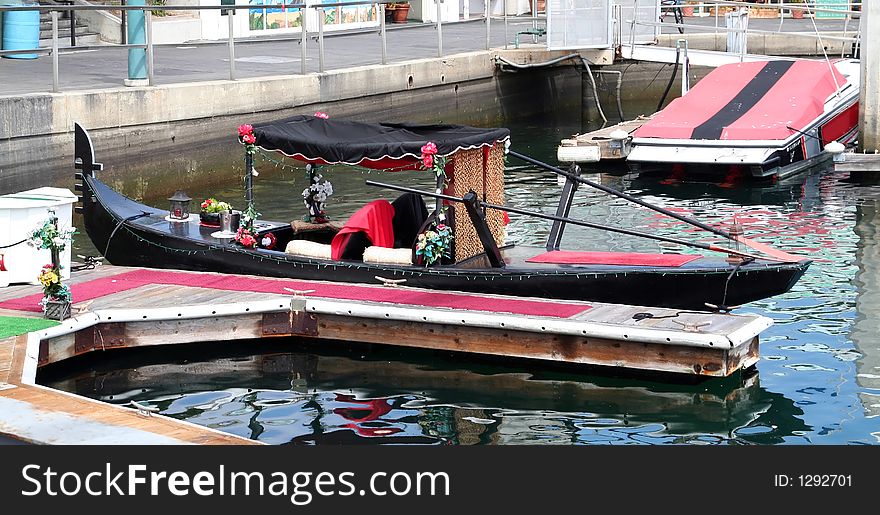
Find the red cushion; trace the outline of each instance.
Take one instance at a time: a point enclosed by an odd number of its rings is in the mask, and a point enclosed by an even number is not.
[[[573,264],[621,265],[642,266],[654,266],[677,267],[703,256],[698,255],[666,254],[607,252],[582,252],[560,251],[550,251],[525,260],[532,263]]]

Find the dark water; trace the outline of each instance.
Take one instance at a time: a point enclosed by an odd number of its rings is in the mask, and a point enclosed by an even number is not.
[[[468,444],[556,443],[611,444],[804,444],[879,443],[880,435],[880,347],[877,316],[880,305],[880,244],[876,238],[880,190],[875,180],[821,169],[771,185],[670,184],[606,170],[591,178],[711,223],[726,223],[736,216],[750,236],[816,259],[806,276],[787,294],[738,308],[739,313],[760,313],[776,323],[762,335],[761,360],[753,372],[725,380],[690,382],[668,377],[613,377],[592,369],[550,369],[539,363],[491,361],[471,356],[334,343],[278,342],[194,347],[102,356],[101,363],[79,363],[76,369],[55,370],[44,376],[44,383],[118,404],[134,400],[161,408],[164,414],[270,443],[371,443]],[[561,106],[558,111],[526,120],[511,113],[488,118],[513,129],[513,149],[552,161],[559,139],[587,129],[579,109]],[[582,190],[571,216],[707,241],[704,234],[598,192]],[[206,145],[210,159],[190,161],[187,190],[197,200],[211,195],[240,204],[241,149],[224,143]],[[305,185],[304,171],[261,163],[255,187],[260,209],[266,218],[287,219],[304,213],[299,194]],[[342,219],[365,201],[384,193],[363,185],[364,178],[413,185],[428,185],[418,173],[389,176],[335,168],[326,172],[336,191],[329,210]],[[550,211],[560,190],[553,177],[511,161],[507,175],[509,204]],[[161,177],[167,168],[130,164],[114,185],[159,207],[180,181]],[[568,229],[563,248],[659,250],[658,244],[577,228]],[[547,236],[548,224],[515,216],[507,233],[511,241],[540,245]],[[91,252],[87,243],[79,242],[81,252]]]

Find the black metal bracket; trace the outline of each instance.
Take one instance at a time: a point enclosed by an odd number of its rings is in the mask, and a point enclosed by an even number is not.
[[[574,197],[579,187],[579,183],[575,178],[580,177],[581,172],[580,167],[575,163],[571,163],[569,170],[570,176],[567,176],[556,212],[556,217],[568,218]],[[555,220],[552,225],[546,246],[547,251],[559,250],[566,223],[560,220]]]
[[[479,198],[475,192],[472,190],[464,195],[462,199],[470,219],[485,250],[488,260],[493,268],[503,268],[505,264],[501,256],[501,253],[489,228],[485,221],[483,211],[479,208],[480,204]]]

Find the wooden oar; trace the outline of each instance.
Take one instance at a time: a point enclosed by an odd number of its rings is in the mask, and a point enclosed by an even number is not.
[[[728,248],[710,244],[705,244],[656,235],[633,230],[620,228],[578,220],[570,218],[530,211],[523,209],[498,205],[482,201],[477,202],[483,207],[556,221],[596,229],[677,244],[752,259],[768,259],[764,257]],[[364,184],[405,192],[414,193],[427,196],[462,203],[466,202],[462,198],[395,185],[367,180]],[[770,257],[776,261],[786,261]]]
[[[514,151],[509,151],[509,155],[580,183],[585,184],[605,192],[616,196],[702,229],[731,240],[741,243],[778,261],[789,262],[799,262],[806,258],[793,255],[739,235],[733,235],[721,229],[707,225],[694,219],[673,212],[614,189],[575,175],[569,172]]]
[[[606,186],[575,175],[569,172],[514,151],[510,150],[509,155],[580,183],[584,184],[658,212],[728,239],[734,239],[732,235],[721,229],[713,227],[688,217],[678,214],[635,197]]]

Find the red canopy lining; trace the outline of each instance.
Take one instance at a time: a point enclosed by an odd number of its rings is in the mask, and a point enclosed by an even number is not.
[[[422,169],[421,155],[411,154],[405,154],[399,157],[385,156],[377,160],[376,159],[364,158],[357,162],[329,161],[319,157],[315,158],[308,157],[300,153],[288,154],[280,150],[258,147],[265,151],[272,151],[277,152],[285,156],[308,164],[319,165],[340,165],[359,166],[371,169],[389,171],[396,171],[417,170]],[[490,144],[457,147],[453,152],[444,155],[438,154],[438,156],[450,157],[450,163],[457,152],[464,150],[469,150],[481,148],[488,149],[499,143],[503,144],[503,140],[498,140]]]

